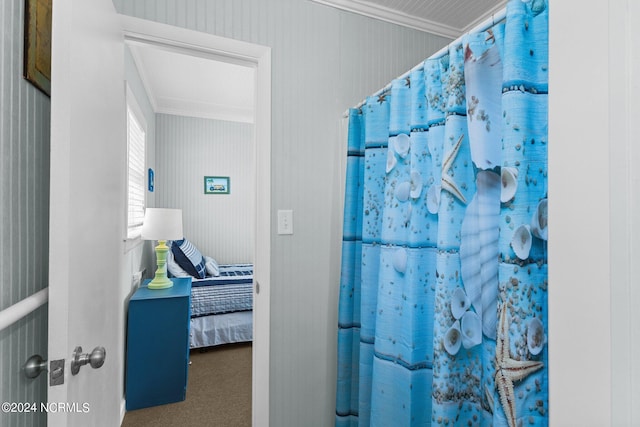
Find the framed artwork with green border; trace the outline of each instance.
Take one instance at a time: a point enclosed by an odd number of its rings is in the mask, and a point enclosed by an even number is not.
[[[230,178],[227,176],[204,176],[204,194],[230,194]]]

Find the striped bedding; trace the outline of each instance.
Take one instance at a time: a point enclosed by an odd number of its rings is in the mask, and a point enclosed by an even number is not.
[[[192,301],[191,317],[195,318],[215,314],[249,311],[253,309],[253,264],[229,264],[219,266],[220,276],[192,280]]]

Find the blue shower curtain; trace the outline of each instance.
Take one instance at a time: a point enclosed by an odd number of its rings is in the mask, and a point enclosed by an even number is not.
[[[336,426],[548,426],[547,275],[547,174],[548,6],[545,0],[510,0],[504,21],[480,33],[466,35],[450,46],[445,56],[427,59],[420,68],[392,82],[389,89],[367,99],[362,108],[350,110],[339,313]]]

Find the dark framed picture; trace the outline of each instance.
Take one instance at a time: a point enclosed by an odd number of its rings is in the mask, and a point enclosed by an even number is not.
[[[25,0],[25,19],[24,42],[24,78],[30,82],[47,95],[50,96],[51,88],[51,30],[52,0]]]
[[[222,176],[204,176],[204,194],[230,194],[230,178]]]

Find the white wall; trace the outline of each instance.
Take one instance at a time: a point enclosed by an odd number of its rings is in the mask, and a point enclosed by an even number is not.
[[[555,426],[627,426],[640,424],[637,402],[639,398],[638,355],[638,304],[640,300],[637,288],[638,269],[632,265],[637,252],[638,236],[632,221],[638,217],[637,168],[631,163],[638,160],[637,139],[640,92],[637,79],[638,61],[638,4],[632,0],[611,2],[600,0],[586,6],[580,1],[553,2],[550,15],[550,43],[549,196],[550,200],[549,277],[549,350],[551,394],[550,422]]]
[[[142,113],[146,122],[146,147],[147,155],[146,162],[149,167],[155,163],[155,131],[156,123],[155,114],[149,100],[138,70],[137,69],[129,48],[125,45],[124,54],[125,76],[125,81]],[[143,241],[129,250],[124,260],[124,280],[130,283],[133,275],[141,271],[146,271],[148,276],[152,277],[155,267],[155,258],[153,254],[152,242],[147,242]],[[155,207],[155,193],[146,191],[146,206]]]
[[[204,254],[212,257],[219,263],[253,263],[254,240],[253,233],[255,213],[255,174],[253,124],[161,114],[157,114],[156,175],[156,206],[182,209],[184,234]],[[228,176],[230,180],[230,194],[220,195],[204,195],[204,176]]]
[[[0,104],[0,311],[45,288],[48,282],[48,271],[49,153],[50,99],[23,78],[23,40],[24,0],[8,0],[0,2]],[[46,399],[47,387],[47,373],[34,380],[27,380],[20,368],[33,353],[47,357],[47,326],[48,304],[44,306],[0,332],[0,402],[38,402]],[[46,424],[46,414],[0,413],[0,425],[38,426]]]
[[[640,370],[637,363],[640,358],[640,314],[638,310],[640,303],[640,289],[637,284],[640,278],[640,265],[637,261],[640,245],[640,234],[633,220],[640,217],[640,169],[636,166],[640,161],[640,151],[638,147],[638,136],[640,132],[640,36],[640,3],[634,0],[609,2],[609,74],[610,164],[611,252],[611,357],[612,361],[611,384],[611,403],[612,425],[640,425]]]
[[[125,45],[124,54],[125,80],[144,116],[146,123],[146,162],[148,167],[155,168],[156,158],[156,116],[147,94],[129,47]],[[145,270],[147,279],[153,277],[156,268],[155,257],[153,250],[153,242],[147,241],[143,241],[137,246],[130,250],[124,260],[124,276],[125,283],[132,283],[132,279],[133,275]],[[146,206],[151,207],[156,207],[156,193],[147,191],[146,194]]]

